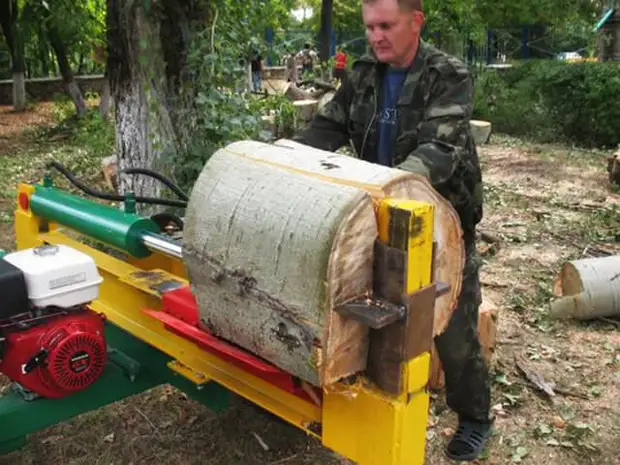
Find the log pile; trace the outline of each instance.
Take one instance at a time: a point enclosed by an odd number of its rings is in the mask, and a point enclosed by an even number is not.
[[[236,142],[218,151],[206,165],[194,187],[187,210],[184,237],[184,260],[200,310],[203,328],[254,353],[281,368],[316,386],[325,386],[366,369],[368,345],[368,328],[338,315],[333,309],[372,292],[373,251],[377,233],[374,201],[385,196],[409,198],[433,203],[436,209],[435,230],[436,251],[435,279],[451,284],[451,290],[436,301],[434,333],[441,333],[449,320],[460,289],[464,256],[459,219],[452,207],[420,176],[300,145],[287,140],[271,144],[249,141]]]

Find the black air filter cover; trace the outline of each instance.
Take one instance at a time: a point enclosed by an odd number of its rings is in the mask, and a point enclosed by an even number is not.
[[[28,292],[24,274],[20,269],[3,259],[0,259],[0,320],[5,320],[11,317],[28,311],[29,307],[29,303]]]

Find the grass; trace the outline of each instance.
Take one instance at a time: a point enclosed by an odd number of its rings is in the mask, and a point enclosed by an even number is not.
[[[480,148],[485,184],[485,217],[479,228],[500,238],[499,249],[483,255],[482,281],[484,298],[493,302],[499,309],[497,345],[491,369],[493,405],[497,425],[491,444],[478,464],[491,465],[513,464],[618,465],[618,436],[620,432],[620,334],[614,321],[556,321],[548,315],[555,277],[565,261],[619,252],[620,198],[607,184],[605,153],[585,151],[556,145],[543,145],[507,137],[494,137],[492,144]],[[304,434],[237,398],[226,412],[215,415],[167,385],[33,434],[24,450],[0,458],[0,465],[48,463],[79,464],[160,464],[194,463],[220,465],[284,464],[289,465],[336,465],[341,460]],[[103,188],[99,170],[101,157],[110,154],[114,140],[95,116],[84,124],[72,122],[53,128],[54,117],[46,129],[29,130],[0,151],[0,231],[9,231],[17,182],[38,180],[44,172],[44,161],[53,158],[65,164],[87,182]],[[446,408],[444,393],[434,394],[427,435],[427,465],[446,465],[450,462],[440,452],[455,425],[453,413]],[[517,363],[559,390],[552,399],[545,395],[524,376]],[[267,451],[260,446],[254,432],[270,447]]]

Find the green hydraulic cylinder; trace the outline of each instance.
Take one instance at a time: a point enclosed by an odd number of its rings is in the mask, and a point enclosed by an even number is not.
[[[130,254],[138,258],[143,258],[149,256],[151,252],[144,242],[144,236],[157,235],[160,231],[158,226],[153,220],[106,205],[98,203],[63,192],[52,187],[37,185],[30,199],[30,207],[33,213],[46,219],[58,223]]]

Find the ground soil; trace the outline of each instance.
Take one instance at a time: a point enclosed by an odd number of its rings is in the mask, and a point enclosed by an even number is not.
[[[582,151],[560,146],[538,145],[495,136],[490,144],[480,148],[485,184],[485,217],[479,229],[500,240],[492,246],[480,240],[479,248],[485,260],[482,275],[484,297],[493,301],[499,309],[498,340],[491,372],[496,429],[493,440],[478,464],[503,464],[620,465],[620,323],[610,319],[590,322],[556,321],[547,316],[554,282],[560,266],[568,260],[619,253],[620,199],[607,184],[605,153]],[[216,415],[171,388],[164,386],[31,435],[25,448],[0,458],[0,465],[37,464],[163,464],[256,465],[260,464],[337,465],[342,461],[311,438],[237,398],[228,410]],[[435,393],[427,433],[428,442],[427,465],[451,464],[440,452],[454,427],[454,416],[445,406],[443,393]],[[7,156],[21,144],[29,143],[17,129],[6,137],[0,132],[0,153]],[[517,366],[549,383],[559,392],[551,398],[535,387]],[[0,131],[6,118],[6,109],[0,109]],[[2,240],[3,247],[12,246],[10,234]],[[9,233],[11,225],[2,223],[2,231]],[[256,435],[269,447],[265,451]]]

